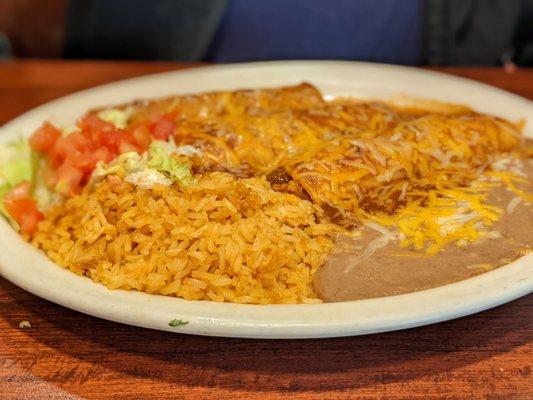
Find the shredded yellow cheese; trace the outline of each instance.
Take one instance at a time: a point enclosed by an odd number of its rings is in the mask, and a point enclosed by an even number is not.
[[[223,92],[179,97],[147,106],[143,112],[131,117],[134,124],[163,110],[175,120],[177,128],[175,138],[177,144],[192,144],[201,150],[203,165],[213,165],[213,169],[244,170],[250,175],[265,175],[278,168],[283,168],[313,201],[329,209],[336,209],[340,215],[396,228],[402,246],[411,246],[433,255],[448,243],[466,244],[484,236],[503,211],[485,203],[490,186],[502,182],[512,191],[528,201],[533,201],[533,196],[518,187],[521,177],[507,171],[491,170],[490,165],[500,156],[520,148],[522,141],[521,126],[493,116],[478,114],[465,107],[450,107],[448,111],[432,109],[428,111],[396,108],[377,102],[362,102],[346,99],[326,102],[317,89],[306,83],[298,86],[269,90]]]

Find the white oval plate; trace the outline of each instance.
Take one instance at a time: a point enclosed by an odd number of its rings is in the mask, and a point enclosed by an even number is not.
[[[57,266],[42,253],[23,241],[2,219],[0,225],[0,274],[18,286],[43,298],[75,310],[105,319],[138,326],[183,333],[218,336],[265,338],[310,338],[358,335],[408,328],[456,318],[503,304],[533,291],[533,253],[504,267],[464,281],[414,293],[368,300],[312,305],[277,305],[259,306],[193,301],[129,291],[111,290]],[[208,67],[146,76],[97,87],[64,97],[28,112],[4,126],[0,135],[0,145],[21,135],[28,136],[45,118],[62,125],[68,125],[89,108],[130,101],[134,99],[205,91],[290,85],[306,81],[316,84],[326,95],[348,95],[364,98],[388,98],[401,94],[466,104],[480,111],[494,114],[515,120],[525,117],[528,121],[526,132],[533,134],[533,104],[526,99],[480,83],[448,75],[411,68],[354,62],[272,62]],[[172,319],[187,320],[189,324],[175,328],[168,326]]]

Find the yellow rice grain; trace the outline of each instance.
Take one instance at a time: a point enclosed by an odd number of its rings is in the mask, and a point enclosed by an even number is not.
[[[215,172],[198,178],[197,183],[186,188],[157,186],[152,190],[142,189],[129,184],[106,180],[93,187],[86,187],[82,193],[49,210],[37,231],[30,239],[33,245],[46,251],[50,258],[62,266],[114,289],[138,290],[190,299],[259,304],[284,303],[313,303],[319,301],[313,291],[312,280],[315,272],[324,262],[333,245],[333,236],[339,229],[333,224],[319,222],[324,212],[317,206],[293,195],[274,191],[264,178],[240,179],[226,173]]]

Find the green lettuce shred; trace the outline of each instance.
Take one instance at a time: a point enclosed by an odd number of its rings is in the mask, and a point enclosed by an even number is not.
[[[186,186],[193,182],[193,178],[189,166],[185,164],[178,162],[172,155],[175,149],[175,145],[172,143],[160,141],[155,141],[149,146],[148,153],[147,166],[160,172],[167,174],[172,181],[180,183],[182,186]]]
[[[11,189],[9,185],[8,184],[4,184],[0,186],[0,214],[2,214],[10,223],[17,231],[18,229],[18,224],[14,221],[5,208],[3,202],[3,198]]]
[[[33,181],[31,182],[32,196],[36,200],[38,209],[42,211],[48,208],[52,205],[58,202],[61,196],[47,187],[44,179],[45,159],[44,155],[40,153],[32,152]]]
[[[125,109],[119,109],[115,108],[105,109],[101,111],[97,114],[99,118],[104,121],[112,123],[116,128],[121,129],[125,129],[127,126],[130,118],[134,108],[129,107]]]
[[[110,163],[99,163],[93,173],[93,178],[97,180],[108,175],[115,175],[119,176],[127,181],[138,184],[144,187],[150,187],[155,183],[169,185],[176,182],[182,186],[186,186],[194,182],[189,165],[185,163],[181,163],[171,155],[175,152],[176,146],[172,143],[160,141],[154,141],[146,152],[141,156],[134,152],[123,153]]]
[[[31,154],[31,150],[26,139],[21,138],[13,142],[9,143],[3,147],[0,147],[0,181],[4,180],[12,187],[24,181],[31,181],[33,173]]]
[[[97,165],[93,173],[93,177],[104,177],[108,175],[117,175],[123,178],[132,172],[140,170],[144,168],[141,156],[135,152],[129,152],[121,154],[111,162],[107,164],[100,162]]]
[[[10,223],[16,230],[20,229],[18,225],[8,213],[3,204],[4,196],[19,184],[25,181],[32,182],[33,177],[32,153],[26,139],[21,138],[0,147],[0,212]]]

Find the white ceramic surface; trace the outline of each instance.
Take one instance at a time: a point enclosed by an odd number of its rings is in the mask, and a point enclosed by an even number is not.
[[[86,278],[80,277],[57,266],[44,255],[23,241],[2,218],[0,222],[0,274],[20,287],[48,300],[87,314],[128,324],[169,331],[203,335],[266,338],[306,338],[357,335],[408,328],[464,316],[505,303],[533,291],[533,253],[508,265],[477,277],[437,288],[409,294],[361,301],[312,305],[278,305],[260,306],[201,302],[118,290],[110,291]],[[273,62],[218,66],[151,75],[102,86],[67,96],[35,109],[17,118],[1,128],[0,145],[20,135],[28,136],[45,118],[64,125],[71,123],[86,110],[93,107],[164,95],[216,90],[290,85],[305,81],[315,84],[327,95],[348,95],[363,98],[387,98],[401,94],[467,104],[478,110],[516,120],[527,118],[526,133],[533,138],[533,104],[528,100],[486,85],[460,78],[411,68],[352,62],[309,61],[305,62]],[[175,318],[190,321],[186,326],[172,328],[167,323]]]

